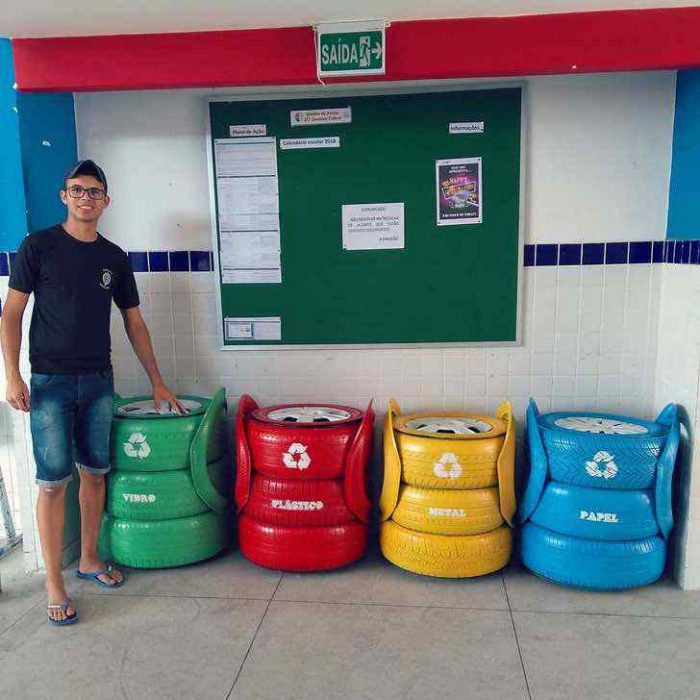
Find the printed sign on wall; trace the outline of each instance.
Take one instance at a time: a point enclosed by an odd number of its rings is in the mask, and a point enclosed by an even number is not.
[[[387,250],[404,248],[404,203],[378,203],[372,204],[342,205],[342,244],[344,250]]]
[[[254,318],[228,317],[224,319],[225,321],[225,336],[226,340],[267,340],[269,341],[281,339],[281,317],[260,317]]]
[[[478,122],[451,122],[449,125],[449,134],[463,134],[484,133],[484,124],[483,120]]]
[[[482,207],[483,203],[482,182],[482,158],[472,158],[450,159],[436,161],[436,178],[437,222],[438,226],[482,223]]]
[[[284,150],[328,148],[340,148],[340,137],[317,137],[315,138],[280,139],[280,149]]]
[[[317,73],[319,78],[328,77],[368,75],[378,75],[386,73],[385,60],[385,21],[361,22],[352,21],[343,23],[321,24],[316,26]]]
[[[338,107],[334,108],[317,109],[301,110],[290,110],[290,123],[292,127],[301,126],[309,126],[333,124],[344,124],[352,122],[352,111],[351,107]]]
[[[267,128],[265,124],[248,124],[246,125],[229,125],[229,133],[231,138],[240,137],[244,137],[267,136]]]

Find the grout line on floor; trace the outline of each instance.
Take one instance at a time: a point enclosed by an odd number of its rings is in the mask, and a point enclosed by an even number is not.
[[[314,600],[295,600],[274,598],[274,602],[279,603],[287,603],[313,605],[352,606],[369,606],[378,607],[401,608],[418,609],[429,610],[433,609],[438,610],[458,610],[488,612],[508,612],[508,608],[488,608],[468,606],[442,605],[411,604],[364,601],[336,601]]]
[[[21,621],[31,613],[36,608],[41,604],[43,599],[39,598],[36,603],[29,608],[13,622],[6,628],[0,631],[0,639]]]
[[[606,612],[584,611],[554,611],[530,609],[513,609],[512,612],[519,614],[524,613],[528,614],[586,616],[618,618],[636,618],[654,620],[677,620],[700,621],[700,616],[663,615],[659,615],[636,613],[618,613]]]
[[[104,593],[80,591],[80,595],[87,596],[105,598],[176,598],[199,599],[230,600],[255,601],[268,601],[272,599],[265,597],[261,597],[255,598],[247,596],[216,596],[210,595],[180,594],[163,594],[141,593],[128,593],[124,592],[114,593]]]
[[[231,686],[226,696],[225,700],[229,700],[229,699],[242,672],[244,666],[251,651],[260,629],[266,617],[267,613],[284,576],[282,572],[274,590],[268,602],[264,612],[257,626],[254,634]]]
[[[504,574],[501,571],[501,578],[506,598],[508,605],[510,618],[517,649],[524,680],[525,682],[527,693],[529,700],[532,700],[532,696],[527,675],[516,627],[514,620],[512,606],[511,606],[506,583]]]

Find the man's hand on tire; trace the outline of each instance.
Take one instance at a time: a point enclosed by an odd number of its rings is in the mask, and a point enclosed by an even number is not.
[[[160,411],[164,401],[170,406],[170,409],[182,415],[187,414],[188,410],[184,406],[170,390],[163,384],[159,384],[153,386],[153,399],[157,410]]]

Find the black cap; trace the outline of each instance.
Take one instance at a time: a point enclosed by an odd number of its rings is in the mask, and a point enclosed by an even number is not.
[[[67,180],[83,175],[87,176],[91,176],[98,180],[103,186],[106,194],[108,190],[107,180],[104,172],[93,160],[87,159],[79,161],[68,170],[64,176],[64,187]]]

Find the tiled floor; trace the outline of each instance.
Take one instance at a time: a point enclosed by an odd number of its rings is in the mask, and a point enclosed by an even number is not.
[[[75,580],[69,570],[70,590],[80,611],[79,625],[57,629],[46,624],[41,577],[25,577],[1,563],[3,592],[0,596],[0,698],[103,700],[119,699],[354,700],[531,699],[622,700],[700,698],[700,593],[681,592],[671,581],[623,594],[596,594],[569,590],[546,583],[513,566],[503,573],[471,581],[432,580],[400,571],[373,554],[349,569],[326,574],[285,575],[256,568],[235,552],[203,564],[180,569],[145,572],[130,571],[127,586],[112,592]]]

